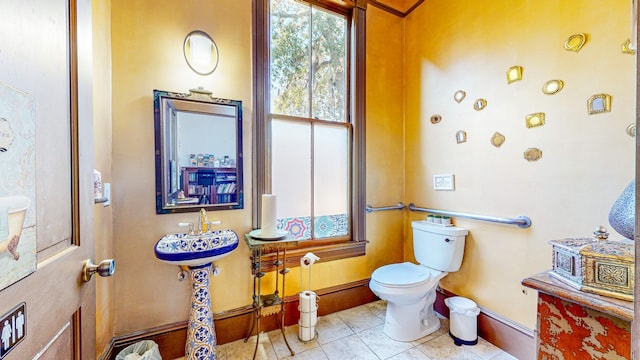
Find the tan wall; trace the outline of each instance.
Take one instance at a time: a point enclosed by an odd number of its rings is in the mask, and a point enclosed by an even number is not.
[[[406,25],[406,200],[423,207],[508,217],[523,215],[531,217],[533,224],[529,229],[462,219],[454,219],[456,225],[469,229],[465,256],[461,270],[446,277],[441,283],[446,289],[471,298],[487,309],[530,328],[535,324],[536,296],[534,290],[524,294],[520,282],[523,278],[551,267],[551,249],[546,241],[568,237],[590,236],[596,225],[607,225],[614,239],[622,237],[610,229],[607,218],[611,205],[634,176],[634,139],[625,134],[625,128],[634,121],[635,101],[635,56],[621,53],[621,45],[629,36],[630,1],[599,1],[498,0],[471,7],[466,0],[432,0],[424,3],[406,19]],[[613,107],[610,113],[588,116],[586,102],[589,97],[600,92],[613,95]],[[455,173],[455,191],[432,191],[432,175]],[[587,32],[589,40],[579,53],[566,51],[562,45],[571,34]],[[560,93],[551,96],[541,93],[542,84],[551,79],[562,79],[566,85]],[[546,126],[530,129],[525,128],[525,114],[546,112]],[[524,80],[507,85],[505,71],[513,65],[524,66]],[[543,158],[535,163],[523,160],[523,152],[531,146],[543,150]],[[506,142],[499,149],[490,144],[490,138],[496,130],[506,136]],[[489,102],[485,110],[475,111],[471,105],[476,98],[484,98]],[[469,137],[467,143],[455,144],[456,130],[465,130]],[[465,90],[468,96],[460,105],[453,100],[454,91]],[[428,119],[434,114],[442,115],[442,123],[433,126]],[[425,214],[413,213],[411,219],[424,218]],[[411,238],[407,236],[407,248],[411,247]]]
[[[223,220],[223,225],[243,234],[251,229],[251,160],[252,106],[251,1],[203,1],[112,0],[113,106],[113,172],[114,252],[118,265],[115,296],[116,334],[122,334],[187,319],[190,290],[188,281],[178,282],[176,276],[179,268],[161,263],[153,255],[153,245],[163,234],[178,231],[177,222],[195,221],[197,213],[155,215],[155,194],[152,89],[186,92],[192,87],[203,86],[212,91],[215,96],[243,100],[245,210],[210,212],[209,220]],[[368,50],[368,57],[375,60],[376,69],[369,69],[368,82],[375,90],[368,93],[369,115],[367,136],[373,149],[368,149],[367,198],[374,205],[398,202],[402,197],[403,192],[401,67],[402,42],[398,40],[385,45],[372,45]],[[312,282],[313,288],[322,288],[367,278],[376,266],[389,261],[399,261],[402,257],[402,212],[369,214],[367,256],[328,263],[314,265]],[[250,304],[252,279],[249,267],[249,250],[242,242],[237,251],[216,263],[223,271],[212,280],[213,310],[218,312]],[[212,35],[220,50],[220,64],[213,75],[205,77],[194,74],[184,62],[181,46],[185,35],[196,28]],[[371,10],[368,35],[375,37],[394,35],[393,39],[401,39],[402,23],[391,16]],[[287,293],[292,294],[298,291],[300,275],[296,267],[289,276]],[[268,274],[265,283],[273,278]]]
[[[366,151],[367,156],[366,197],[367,203],[375,207],[395,205],[404,199],[404,94],[403,67],[404,58],[403,39],[404,27],[403,20],[372,6],[367,8],[367,51],[366,55],[367,81],[367,112]],[[381,265],[402,261],[404,233],[402,223],[405,212],[393,211],[374,212],[367,215],[367,237],[370,242],[366,251],[373,255],[369,257],[365,277],[370,277],[371,272]]]
[[[112,183],[112,138],[111,95],[111,0],[93,0],[93,49],[94,71],[93,75],[94,113],[94,158],[95,168],[101,172],[103,183]],[[96,285],[96,351],[101,353],[114,335],[114,323],[115,315],[114,306],[116,277],[109,278],[95,277]],[[105,207],[101,204],[95,204],[94,210],[95,254],[94,260],[98,261],[114,257],[113,244],[113,214],[111,206]],[[117,263],[116,268],[121,264]]]

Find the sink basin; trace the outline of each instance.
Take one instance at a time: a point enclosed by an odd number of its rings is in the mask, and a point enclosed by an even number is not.
[[[183,265],[193,267],[202,266],[220,259],[228,255],[238,247],[239,241],[237,233],[230,229],[214,230],[205,234],[193,235],[182,233],[165,235],[157,242],[154,249],[156,257],[160,260],[173,265]]]

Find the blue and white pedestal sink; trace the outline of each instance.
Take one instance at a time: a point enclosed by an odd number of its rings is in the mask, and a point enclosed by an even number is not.
[[[157,242],[154,249],[156,257],[160,260],[173,265],[186,265],[189,269],[192,288],[191,303],[187,335],[187,341],[185,347],[185,360],[216,360],[216,338],[211,306],[211,299],[209,283],[209,279],[213,267],[211,263],[229,254],[237,248],[239,243],[238,235],[231,229],[225,230],[214,230],[201,235],[175,234],[166,235]]]

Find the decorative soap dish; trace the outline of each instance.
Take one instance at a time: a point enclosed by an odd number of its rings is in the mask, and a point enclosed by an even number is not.
[[[262,234],[262,230],[260,229],[256,229],[250,232],[249,231],[249,235],[254,238],[261,240],[276,240],[280,239],[284,237],[288,234],[288,232],[284,230],[277,230],[277,234]]]

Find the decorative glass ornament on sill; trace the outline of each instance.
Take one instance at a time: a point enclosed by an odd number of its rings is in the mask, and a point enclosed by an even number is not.
[[[635,178],[629,184],[614,203],[609,214],[609,223],[618,233],[631,240],[634,240],[635,214]]]

